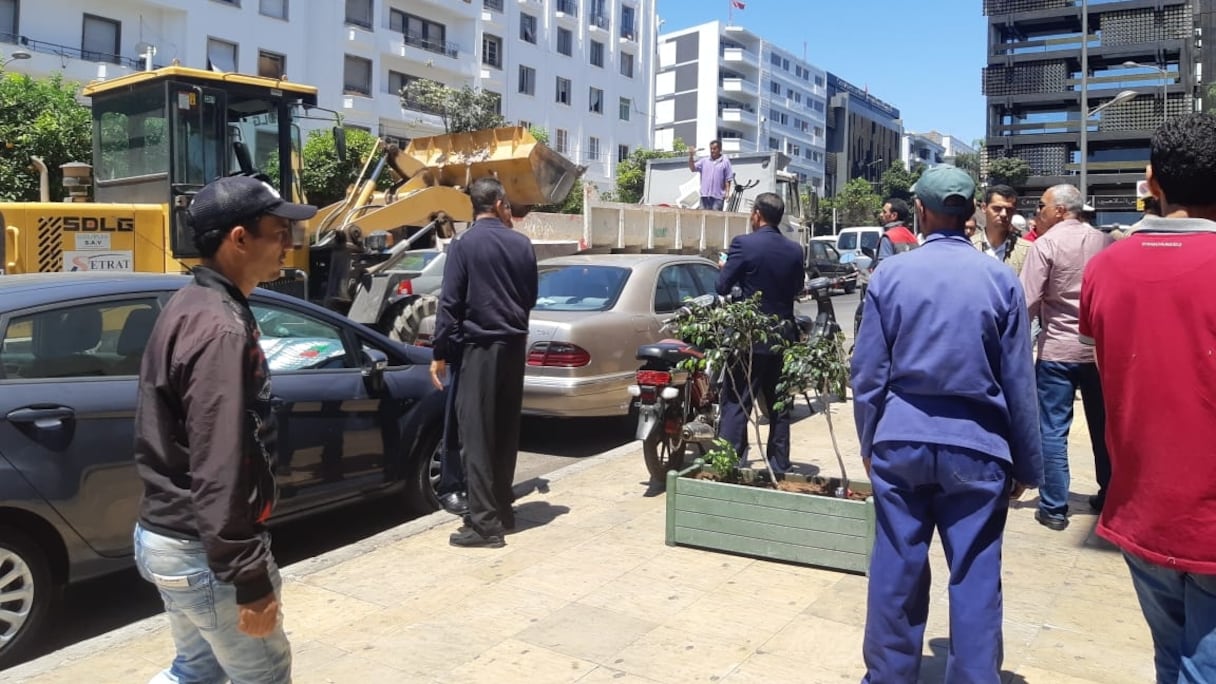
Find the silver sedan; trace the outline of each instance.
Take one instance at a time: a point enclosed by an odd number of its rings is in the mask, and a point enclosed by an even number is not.
[[[523,413],[533,415],[572,417],[627,415],[631,401],[627,390],[640,363],[635,358],[637,347],[671,336],[661,327],[686,299],[714,292],[719,267],[714,262],[697,256],[662,254],[616,255],[575,255],[544,260],[539,263],[539,296],[530,320],[528,360],[524,384]]]

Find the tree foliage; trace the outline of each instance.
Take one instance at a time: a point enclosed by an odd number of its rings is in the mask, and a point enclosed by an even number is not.
[[[999,157],[989,161],[988,168],[989,184],[1005,184],[1016,188],[1024,185],[1030,175],[1031,170],[1029,164],[1023,159],[1016,157]]]
[[[343,198],[351,184],[355,181],[368,155],[375,147],[377,138],[370,133],[358,128],[347,128],[345,132],[348,159],[344,162],[338,159],[333,135],[330,129],[310,131],[303,147],[302,158],[303,168],[300,181],[310,205],[325,206]],[[265,171],[276,187],[280,187],[278,156],[276,152],[271,154]],[[380,189],[386,189],[392,182],[391,174],[386,170],[377,182]]]
[[[837,210],[837,222],[839,227],[870,226],[875,225],[878,220],[877,215],[882,206],[882,198],[875,192],[871,183],[862,178],[854,178],[848,182],[842,190],[832,199],[831,206]],[[829,211],[829,226],[830,224],[830,209]]]
[[[35,79],[23,74],[3,73],[0,77],[0,201],[37,201],[39,197],[39,175],[33,171],[30,156],[42,157],[49,173],[52,201],[63,198],[61,165],[71,161],[92,163],[92,132],[90,110],[76,100],[78,85],[64,81],[59,74],[46,78]]]
[[[641,148],[635,149],[627,159],[619,163],[617,167],[616,190],[615,197],[617,202],[628,203],[637,203],[642,200],[645,188],[645,177],[647,162],[652,159],[673,158],[687,155],[688,146],[681,140],[677,138],[673,144],[673,151],[653,150]]]
[[[902,162],[896,162],[888,167],[883,173],[879,181],[880,193],[880,199],[896,198],[910,201],[912,197],[912,188],[919,177],[924,165],[918,165],[915,172],[909,171]]]
[[[443,123],[446,133],[468,132],[504,126],[505,121],[501,114],[501,98],[497,93],[465,86],[457,90],[434,81],[421,79],[413,81],[402,90],[400,95],[403,106],[409,108],[421,107],[438,115]]]

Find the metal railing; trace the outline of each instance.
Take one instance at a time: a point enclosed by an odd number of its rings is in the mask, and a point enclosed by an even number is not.
[[[573,17],[578,17],[578,5],[576,0],[557,0],[556,5],[556,11],[560,12]]]
[[[451,42],[431,39],[426,37],[414,34],[403,33],[405,44],[438,54],[442,54],[454,58],[458,57],[459,51],[459,45]]]
[[[87,50],[33,39],[18,34],[0,33],[0,42],[19,45],[33,52],[54,54],[64,58],[75,59],[91,62],[102,62],[115,64],[135,69],[142,69],[146,63],[141,59],[124,57],[120,55]],[[162,68],[163,64],[154,64],[154,68]]]

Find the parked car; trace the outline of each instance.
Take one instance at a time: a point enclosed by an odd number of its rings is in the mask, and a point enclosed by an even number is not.
[[[821,277],[825,277],[831,280],[833,288],[842,290],[847,294],[852,293],[858,285],[858,267],[853,263],[843,261],[840,254],[835,247],[820,239],[815,239],[809,244],[806,273],[808,281]]]
[[[843,256],[851,254],[854,259],[863,255],[863,247],[876,251],[883,232],[882,227],[872,226],[866,227],[852,227],[842,229],[836,237],[836,249]]]
[[[185,276],[100,273],[51,273],[0,277],[0,666],[15,657],[47,621],[51,605],[62,586],[132,566],[132,532],[142,487],[133,465],[134,415],[140,359],[157,315],[168,298],[190,279]],[[272,524],[374,496],[400,496],[402,505],[419,513],[434,510],[444,395],[432,387],[429,377],[430,350],[404,346],[332,312],[293,297],[257,289],[250,299],[270,368],[277,415],[280,499]]]
[[[389,271],[399,275],[395,288],[395,294],[413,294],[417,295],[430,294],[437,295],[441,287],[446,253],[437,249],[419,249],[405,251],[391,258],[381,267],[381,271]]]

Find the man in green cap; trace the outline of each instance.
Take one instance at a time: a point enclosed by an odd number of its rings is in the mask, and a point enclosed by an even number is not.
[[[858,334],[852,364],[855,416],[863,459],[873,486],[877,531],[870,569],[867,620],[863,652],[867,668],[865,682],[917,682],[930,595],[929,544],[936,529],[940,533],[951,575],[949,585],[951,642],[946,681],[998,684],[1002,653],[1001,547],[1009,500],[1041,482],[1042,468],[1028,314],[1019,281],[1011,269],[974,248],[963,230],[973,211],[974,181],[954,166],[940,165],[926,171],[914,188],[919,223],[927,237],[923,246],[887,263],[876,271],[866,293],[866,314]]]

